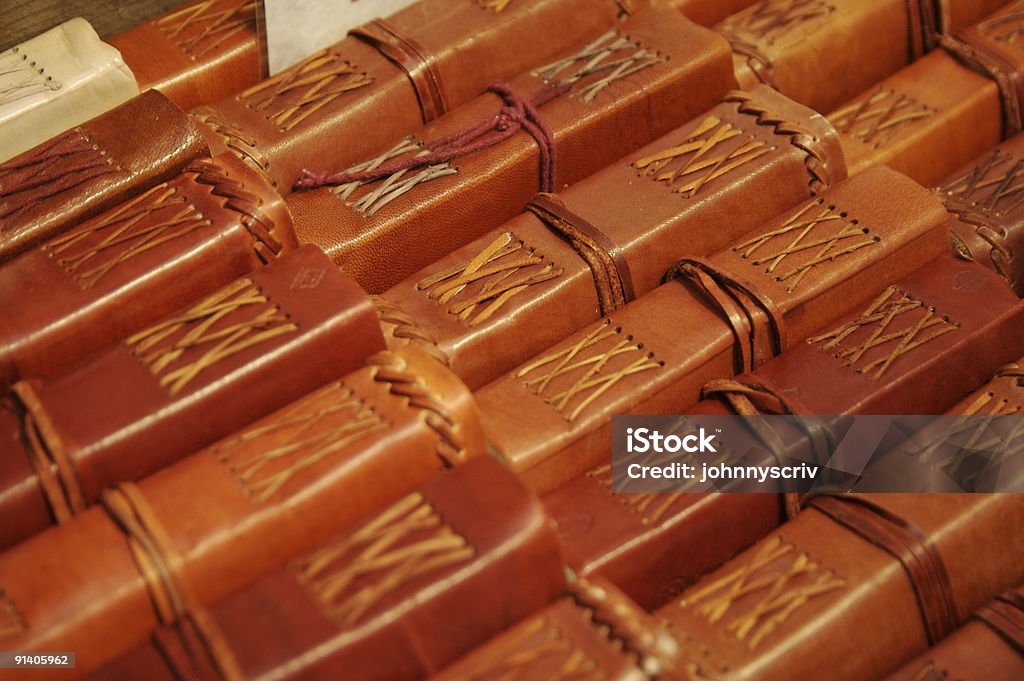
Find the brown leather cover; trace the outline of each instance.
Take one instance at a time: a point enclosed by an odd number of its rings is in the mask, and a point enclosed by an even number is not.
[[[209,606],[201,616],[158,631],[147,649],[136,650],[89,679],[150,677],[155,651],[166,661],[168,679],[211,681],[236,678],[387,680],[420,679],[549,603],[563,587],[564,575],[557,537],[542,508],[515,477],[492,458],[482,456],[425,484],[418,490],[248,586]],[[194,630],[205,640],[221,645],[194,646]],[[236,675],[205,672],[209,667],[238,670]]]
[[[118,49],[136,77],[141,89],[153,88],[159,90],[184,110],[226,97],[251,85],[266,75],[262,49],[257,38],[257,12],[261,10],[259,0],[191,0],[183,5],[110,38],[109,42]]]
[[[297,247],[290,216],[280,196],[265,181],[232,155],[222,154],[214,159],[194,161],[183,173],[21,255],[0,268],[0,298],[13,302],[0,317],[0,385],[5,389],[21,378],[58,375],[85,357],[141,329],[178,309],[183,301],[194,300]]]
[[[931,35],[929,41],[929,49],[937,45],[939,37],[965,27],[973,25],[1008,4],[1007,0],[920,0],[922,18],[925,22],[926,29]]]
[[[1020,134],[986,153],[947,177],[940,185],[939,194],[952,216],[950,220],[954,250],[962,257],[976,261],[996,271],[1019,295],[1024,296],[1024,210],[1018,198],[1019,179],[1024,172],[1024,134]]]
[[[381,179],[295,193],[287,197],[300,241],[317,243],[370,293],[378,293],[520,212],[524,203],[539,190],[549,191],[579,180],[717,102],[733,83],[729,68],[727,45],[714,33],[696,25],[668,7],[637,14],[612,33],[563,53],[560,59],[510,81],[509,89],[528,101],[558,85],[569,89],[536,109],[554,140],[550,147],[522,129],[494,146],[425,167],[389,173]],[[500,119],[495,114],[510,115],[511,104],[489,93],[416,132],[412,137],[349,170],[373,169],[387,161],[414,157],[432,145]],[[551,178],[547,179],[546,152],[558,160],[550,163]],[[485,134],[499,136],[497,128]],[[327,170],[343,170],[332,164]]]
[[[547,491],[602,462],[610,450],[611,415],[630,411],[638,413],[675,413],[698,400],[701,387],[708,381],[755,368],[821,326],[878,293],[885,281],[910,272],[946,250],[944,212],[933,196],[912,181],[884,167],[874,167],[826,191],[822,196],[775,218],[708,259],[681,263],[678,277],[565,340],[477,392],[489,436],[513,469],[523,474],[534,488]]]
[[[704,26],[713,26],[731,15],[747,8],[754,4],[758,0],[661,0],[676,8],[694,22]]]
[[[896,672],[886,677],[886,681],[943,681],[947,680],[968,681],[1017,681],[1024,676],[1024,587],[1004,593],[976,612],[969,622],[948,638],[903,666]]]
[[[384,346],[373,309],[363,292],[342,274],[313,246],[295,251],[150,326],[58,377],[16,383],[12,390],[17,406],[16,414],[0,412],[0,441],[11,445],[0,465],[2,516],[15,520],[3,523],[1,544],[8,545],[37,531],[54,521],[65,522],[97,499],[104,486],[145,476],[360,365],[365,357]]]
[[[405,70],[368,41],[354,35],[239,93],[193,112],[200,121],[210,123],[226,148],[235,148],[255,167],[263,167],[282,192],[288,191],[303,169],[328,163],[339,169],[375,153],[425,121],[415,87]],[[507,79],[611,28],[621,14],[646,6],[646,0],[519,0],[512,2],[489,2],[477,0],[420,0],[387,18],[383,23],[400,44],[415,44],[428,67],[423,73],[440,85],[441,96],[450,109],[472,100],[494,79]]]
[[[730,678],[756,678],[764,681],[815,678],[826,668],[831,681],[861,681],[886,674],[962,624],[970,613],[997,594],[1024,580],[1024,554],[1021,543],[1005,541],[1024,532],[1024,498],[1020,495],[942,495],[866,494],[816,498],[799,516],[691,587],[680,599],[656,611],[680,643],[680,663],[689,670],[689,678],[716,678],[728,672]]]
[[[965,415],[985,414],[992,416],[1018,413],[1024,410],[1024,360],[1019,360],[999,368],[988,382],[961,400],[946,413],[952,414]]]
[[[89,653],[79,660],[79,671],[99,666],[141,642],[159,623],[170,625],[276,568],[283,562],[326,541],[332,534],[408,493],[441,471],[487,451],[472,397],[459,381],[431,358],[411,349],[405,353],[382,352],[368,359],[367,366],[308,395],[213,446],[138,483],[126,483],[104,493],[103,504],[0,555],[0,583],[24,616],[25,628],[3,644],[28,649],[71,646]],[[478,473],[456,474],[432,485],[445,489],[500,481],[500,488],[486,490],[493,505],[485,518],[483,502],[439,509],[441,518],[458,523],[470,511],[482,514],[470,529],[474,546],[482,528],[495,526],[495,511],[520,507],[527,519],[519,528],[526,557],[545,555],[549,566],[523,585],[526,608],[537,607],[557,591],[560,561],[552,534],[524,493],[498,471],[475,469]],[[404,522],[432,524],[424,510],[408,509],[409,497],[402,501]],[[517,535],[497,534],[488,551]],[[59,576],[43,577],[69,563],[76,568]],[[303,608],[318,624],[324,620],[319,611]],[[284,616],[300,602],[281,601]],[[243,618],[234,622],[235,628],[260,624]],[[95,548],[81,555],[82,542],[94,542]],[[441,545],[439,553],[447,556],[451,545]],[[509,514],[507,527],[516,527],[513,514]],[[197,503],[196,489],[203,489],[202,503]]]
[[[744,90],[759,82],[773,86],[784,94],[818,111],[829,111],[890,75],[924,53],[924,36],[918,3],[914,0],[764,0],[727,18],[715,27],[733,45],[737,79]]]
[[[439,673],[429,677],[433,681],[449,681],[468,679],[476,681],[503,681],[507,679],[600,679],[604,681],[638,681],[642,679],[675,679],[678,645],[651,616],[640,608],[608,581],[579,579],[570,585],[566,597],[487,642]]]
[[[823,117],[760,85],[752,93],[732,92],[723,102],[678,129],[555,196],[542,197],[528,211],[414,274],[376,299],[389,347],[416,345],[436,353],[475,390],[552,344],[657,287],[665,270],[683,255],[706,256],[846,176],[836,135]]]
[[[829,119],[840,134],[850,173],[855,174],[871,164],[882,163],[909,176],[927,186],[933,186],[949,174],[1000,141],[1002,132],[1002,116],[998,88],[995,82],[963,66],[941,49],[925,56],[864,92],[829,115]]]
[[[150,91],[137,96],[125,103],[0,164],[0,264],[68,228],[111,207],[148,187],[171,178],[192,161],[208,155],[209,151],[199,129],[184,112],[158,92]]]

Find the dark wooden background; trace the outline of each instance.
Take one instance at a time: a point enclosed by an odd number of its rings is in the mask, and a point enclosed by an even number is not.
[[[88,20],[102,38],[116,34],[176,6],[183,4],[183,0],[0,0],[0,51],[33,37],[73,17],[80,16]]]

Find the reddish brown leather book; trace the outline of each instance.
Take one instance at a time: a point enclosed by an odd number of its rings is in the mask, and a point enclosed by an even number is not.
[[[708,259],[685,259],[671,273],[667,283],[559,343],[476,392],[489,436],[511,467],[544,492],[603,462],[610,450],[611,415],[625,413],[675,413],[696,402],[706,381],[753,369],[838,316],[878,294],[888,280],[916,269],[948,248],[944,212],[934,196],[910,180],[884,167],[876,167],[833,187],[818,198],[773,219]]]
[[[110,38],[109,42],[120,51],[138,81],[140,89],[156,88],[184,110],[216,100],[242,90],[265,77],[266,65],[257,34],[257,12],[262,10],[261,3],[256,0],[191,0],[182,5]]]
[[[103,488],[121,481],[138,479],[193,452],[355,367],[384,345],[372,307],[361,290],[341,273],[314,247],[301,248],[154,323],[60,376],[16,383],[11,392],[16,408],[0,413],[0,468],[2,516],[11,520],[0,527],[3,547],[17,542],[56,521],[65,522],[97,500]]]
[[[728,673],[732,678],[787,679],[816,677],[824,668],[834,681],[878,678],[924,651],[966,621],[970,613],[1001,592],[1024,580],[1024,555],[1021,544],[1004,541],[1024,530],[1024,498],[1020,495],[947,495],[864,494],[817,497],[794,519],[687,590],[680,598],[656,611],[679,642],[681,663],[693,678],[715,678]]]
[[[233,678],[388,680],[421,679],[548,604],[563,588],[564,572],[556,535],[540,504],[513,475],[491,457],[483,456],[440,476],[248,586],[158,631],[150,642],[88,678],[92,680],[139,677],[212,681]]]
[[[524,203],[538,191],[550,191],[575,182],[713,105],[733,85],[726,43],[709,30],[697,26],[669,7],[639,13],[613,32],[562,53],[558,59],[521,76],[417,131],[415,135],[338,175],[329,175],[321,180],[334,186],[293,193],[287,197],[300,241],[318,244],[370,293],[378,293],[520,212]],[[395,169],[394,164],[421,156],[433,160],[408,169]],[[331,163],[325,170],[343,170]]]
[[[62,645],[89,652],[79,662],[79,672],[96,667],[139,644],[159,624],[173,624],[278,567],[288,559],[315,548],[333,534],[406,495],[441,472],[487,451],[472,398],[459,381],[431,358],[413,350],[403,354],[378,353],[360,369],[313,392],[201,452],[136,483],[126,483],[104,493],[102,505],[91,508],[64,525],[42,533],[0,555],[0,584],[22,615],[23,626],[2,645],[37,649]],[[419,529],[430,530],[438,517],[454,523],[471,510],[482,514],[467,531],[483,565],[497,563],[502,547],[514,548],[508,569],[522,570],[520,561],[536,562],[536,580],[523,582],[523,606],[529,611],[551,597],[558,588],[561,562],[554,538],[535,503],[502,471],[479,470],[431,484],[442,489],[467,489],[500,478],[500,489],[489,489],[489,501],[430,509],[429,503],[398,502],[400,518],[360,547],[364,567],[403,530],[422,540]],[[507,515],[508,533],[480,545],[482,530],[494,524],[497,512],[521,509],[522,513]],[[385,565],[379,588],[406,574],[400,563],[392,574]],[[468,553],[464,542],[454,549],[441,538],[440,555]],[[76,568],[51,577],[43,576],[71,561]],[[363,585],[376,574],[368,566],[355,583]],[[330,623],[314,610],[302,608],[315,622]],[[465,580],[471,584],[485,582],[492,574]],[[244,617],[235,627],[260,624]],[[414,565],[423,565],[429,553],[415,557]],[[455,573],[464,574],[466,559]]]
[[[68,228],[108,209],[140,191],[176,175],[190,162],[208,155],[209,151],[198,126],[182,111],[158,92],[148,91],[97,117],[54,137],[36,147],[0,164],[0,264]]]
[[[732,92],[724,101],[678,129],[556,195],[541,195],[530,202],[526,212],[414,274],[375,299],[390,347],[414,344],[437,354],[475,390],[554,343],[659,286],[664,272],[681,256],[705,256],[846,177],[842,154],[834,132],[822,116],[794,103],[764,85],[748,93]]]
[[[0,298],[11,302],[0,319],[0,385],[5,389],[21,378],[40,378],[60,374],[79,361],[175,311],[184,302],[197,299],[297,247],[290,216],[280,196],[265,181],[232,155],[222,154],[214,159],[203,159],[190,164],[183,173],[99,215],[0,266]]]

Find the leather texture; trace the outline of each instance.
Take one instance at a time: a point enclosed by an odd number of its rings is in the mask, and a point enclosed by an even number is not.
[[[477,392],[488,435],[512,468],[537,489],[545,492],[600,463],[610,450],[611,415],[625,413],[676,413],[697,401],[704,383],[755,368],[826,323],[879,293],[884,281],[909,273],[946,250],[945,211],[929,193],[905,177],[878,166],[836,185],[819,197],[781,214],[709,258],[682,261],[667,283],[555,345]],[[804,238],[821,246],[817,249],[800,247]]]
[[[64,131],[128,100],[140,92],[134,76],[113,47],[101,41],[86,20],[75,18],[1,53],[0,58],[0,162],[5,161]]]
[[[408,567],[430,565],[430,542],[442,542],[433,557],[459,555],[458,570],[449,560],[447,574],[459,573],[473,556],[497,566],[464,579],[470,586],[492,592],[490,581],[523,571],[523,560],[538,570],[523,582],[522,605],[510,604],[509,616],[524,615],[556,594],[562,577],[557,542],[538,505],[496,462],[426,483],[441,471],[482,455],[487,449],[471,394],[434,359],[412,350],[402,354],[385,352],[370,356],[365,366],[317,390],[214,445],[137,483],[124,483],[103,493],[102,504],[0,555],[0,582],[9,597],[16,600],[28,626],[9,643],[34,650],[62,644],[90,651],[78,664],[79,673],[95,668],[140,644],[159,625],[186,624],[207,605],[254,581],[302,553],[315,552],[322,558],[302,560],[305,570],[286,569],[275,581],[291,578],[296,602],[281,601],[281,613],[268,612],[259,585],[255,605],[265,615],[230,617],[219,626],[236,640],[250,627],[281,626],[278,617],[307,617],[309,628],[296,625],[294,643],[330,624],[329,601],[317,603],[315,583],[302,580],[319,572],[308,563],[325,559],[348,539],[355,547],[348,555],[357,584],[367,588],[349,607],[367,612],[363,603],[384,605],[384,618],[397,603],[385,594],[416,577],[412,591],[398,591],[408,598],[440,577],[438,572],[406,575]],[[409,562],[384,563],[379,574],[373,570],[375,553],[394,543],[407,549],[425,548]],[[450,491],[467,492],[475,487],[492,498],[469,504]],[[240,641],[239,662],[252,662],[253,651]],[[355,526],[340,539],[331,536],[374,514],[378,520]],[[60,576],[45,576],[69,562],[77,568]],[[384,594],[365,602],[377,591],[366,584],[374,578]],[[95,541],[95,549],[80,556],[82,541]],[[206,491],[203,504],[195,504],[194,489]],[[505,623],[500,617],[487,626],[500,629]],[[448,532],[439,521],[457,524]],[[431,509],[435,488],[441,498]],[[273,646],[262,650],[273,659]],[[466,539],[453,547],[450,540]]]
[[[763,85],[752,92],[730,92],[724,101],[679,128],[545,201],[563,206],[556,211],[573,217],[561,218],[536,206],[412,275],[375,299],[390,348],[412,344],[436,353],[475,390],[553,344],[659,286],[663,274],[679,257],[708,255],[779,214],[846,177],[839,141],[825,119]],[[597,237],[566,231],[565,221],[588,224]],[[628,280],[631,292],[628,298],[610,296]],[[620,260],[606,268],[594,259]],[[589,246],[594,238],[610,245]],[[513,334],[517,343],[504,341]]]
[[[43,378],[60,374],[86,357],[174,312],[185,301],[197,299],[297,247],[290,217],[281,197],[261,178],[232,155],[223,154],[214,159],[194,161],[181,174],[101,214],[0,266],[0,299],[14,301],[0,318],[0,385],[5,389],[21,378]]]
[[[423,124],[423,111],[407,72],[369,43],[352,36],[243,91],[193,111],[198,120],[209,123],[225,149],[243,150],[241,155],[256,168],[263,167],[282,192],[288,192],[304,168],[330,165],[340,170],[376,152]],[[627,10],[634,11],[646,5],[646,0],[623,2],[612,0],[534,0],[496,3],[471,0],[421,0],[385,19],[392,32],[419,46],[429,67],[443,85],[443,99],[453,108],[476,98],[491,81],[511,77],[531,67],[544,63],[574,44],[591,39],[610,29]]]
[[[727,672],[733,677],[768,681],[814,677],[824,668],[835,681],[878,678],[929,647],[929,623],[940,617],[932,611],[940,604],[949,609],[941,635],[947,635],[979,606],[1024,579],[1024,561],[1018,545],[1010,549],[1001,538],[1024,531],[1024,499],[1019,495],[946,495],[864,494],[855,496],[819,497],[794,519],[687,590],[680,599],[656,611],[680,643],[680,663],[690,670],[690,678],[713,678]]]
[[[257,34],[257,12],[261,10],[256,0],[191,0],[182,5],[110,38],[109,43],[117,48],[137,79],[141,89],[153,88],[161,92],[183,109],[188,109],[227,97],[252,85],[266,76],[263,53]]]
[[[185,113],[158,92],[148,91],[111,110],[58,135],[34,148],[0,164],[0,263],[160,182],[167,181],[192,161],[208,156],[209,151],[199,129]],[[125,129],[142,131],[148,142],[138,145],[131,135],[125,136]]]
[[[961,257],[975,261],[996,271],[1018,295],[1024,296],[1024,211],[1015,197],[1016,182],[1021,173],[1021,162],[1024,158],[1024,133],[986,152],[943,179],[937,191],[951,215],[950,221],[954,251]]]
[[[379,293],[515,215],[537,190],[548,191],[573,183],[712,106],[733,85],[725,42],[712,32],[694,24],[669,7],[638,13],[615,31],[564,51],[557,59],[509,82],[510,91],[531,102],[556,87],[566,88],[563,94],[535,107],[542,125],[548,128],[553,144],[530,132],[534,120],[493,146],[475,152],[469,132],[488,125],[479,145],[502,134],[503,117],[513,116],[515,104],[491,94],[482,96],[348,170],[371,170],[466,137],[466,152],[424,167],[388,173],[378,179],[352,182],[294,193],[287,197],[300,241],[317,244],[370,293]]]
[[[663,0],[664,4],[669,4],[677,9],[694,22],[704,26],[712,26],[724,20],[731,15],[754,5],[757,0]]]
[[[139,479],[187,455],[358,366],[366,356],[384,347],[373,309],[361,290],[341,273],[313,246],[298,250],[169,315],[61,375],[47,379],[16,382],[11,391],[18,407],[15,415],[0,413],[0,442],[10,443],[0,463],[6,484],[0,494],[3,515],[16,520],[3,526],[3,545],[9,545],[57,521],[65,522],[98,499],[103,488],[121,481]]]

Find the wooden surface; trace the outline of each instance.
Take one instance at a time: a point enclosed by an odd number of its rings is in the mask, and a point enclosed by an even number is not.
[[[76,16],[86,18],[103,38],[116,34],[182,3],[184,0],[0,0],[0,52]]]

